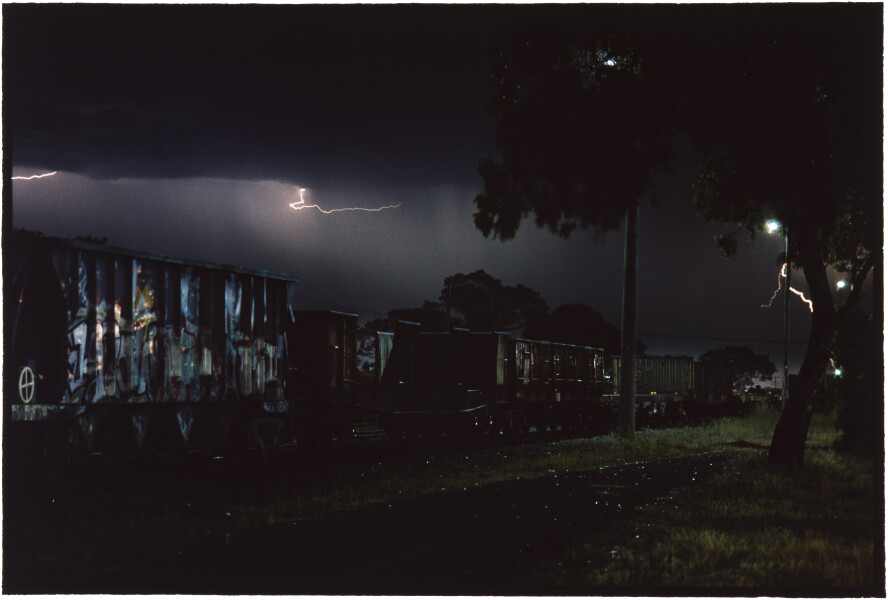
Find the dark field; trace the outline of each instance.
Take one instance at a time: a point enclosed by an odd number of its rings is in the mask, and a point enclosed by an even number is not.
[[[205,460],[102,463],[82,472],[65,493],[25,495],[4,491],[4,593],[406,594],[663,594],[744,591],[812,595],[875,594],[884,589],[884,575],[875,550],[883,541],[874,538],[881,495],[873,493],[873,462],[827,449],[834,435],[827,418],[816,420],[809,438],[808,466],[796,473],[770,473],[759,445],[766,443],[775,415],[761,409],[748,416],[689,429],[643,431],[630,441],[608,436],[578,440],[533,437],[531,443],[510,446],[479,442],[435,450],[421,445],[351,444],[317,457],[286,456],[262,466],[214,464]]]

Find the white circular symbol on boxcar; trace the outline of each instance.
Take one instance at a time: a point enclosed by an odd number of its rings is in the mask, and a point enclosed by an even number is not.
[[[28,404],[33,398],[35,390],[35,375],[33,371],[30,367],[26,366],[21,369],[18,383],[19,395],[23,403]]]

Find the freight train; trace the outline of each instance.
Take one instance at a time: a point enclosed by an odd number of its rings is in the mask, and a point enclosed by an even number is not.
[[[357,366],[357,315],[333,311],[296,311],[295,276],[109,247],[100,243],[53,238],[16,231],[7,242],[5,285],[4,435],[6,456],[29,457],[61,469],[78,456],[172,453],[204,450],[262,459],[281,446],[316,446],[352,435],[355,423],[375,422],[391,439],[486,434],[510,436],[535,431],[605,431],[616,424],[619,362],[609,363],[602,349],[520,339],[498,332],[424,332],[417,323],[397,322],[393,331],[376,334],[376,369],[371,381],[360,378]],[[721,370],[687,357],[640,357],[638,420],[677,419],[730,397],[730,382]],[[618,381],[607,378],[610,366]]]

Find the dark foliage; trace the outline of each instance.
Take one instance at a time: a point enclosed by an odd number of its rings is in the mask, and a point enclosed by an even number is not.
[[[797,464],[802,461],[812,406],[828,366],[832,336],[859,300],[867,277],[880,260],[882,218],[881,6],[875,5],[778,6],[754,26],[733,27],[743,38],[742,51],[716,42],[708,60],[718,60],[719,69],[705,71],[700,117],[687,122],[706,155],[694,187],[694,203],[699,213],[711,221],[733,224],[737,228],[716,241],[728,256],[737,250],[737,235],[744,230],[755,236],[769,217],[779,220],[789,238],[789,262],[801,270],[813,302],[811,331],[804,360],[771,443],[770,460],[776,464]],[[829,267],[844,273],[852,285],[848,294],[834,300],[827,274]]]
[[[505,239],[513,238],[523,218],[533,213],[536,223],[566,238],[576,227],[617,230],[627,209],[653,188],[650,170],[670,164],[672,121],[664,116],[670,107],[659,98],[658,83],[639,48],[656,28],[643,12],[609,8],[593,11],[564,7],[543,10],[525,9],[514,10],[512,19],[497,32],[491,44],[490,64],[498,92],[488,106],[488,113],[497,120],[496,140],[501,160],[484,159],[478,164],[485,190],[475,198],[475,224],[484,235]],[[633,29],[626,29],[628,17],[633,19]]]
[[[789,233],[789,261],[802,271],[814,303],[811,332],[802,368],[771,444],[772,463],[801,463],[814,394],[826,370],[833,333],[860,298],[868,273],[881,270],[882,224],[882,6],[878,4],[738,5],[524,7],[516,12],[491,43],[491,65],[497,93],[489,108],[496,121],[500,161],[484,160],[478,165],[485,189],[476,199],[475,223],[484,235],[507,239],[514,236],[523,218],[533,213],[537,223],[565,237],[577,227],[615,228],[623,214],[650,190],[652,169],[671,166],[671,142],[679,132],[690,136],[703,159],[692,194],[695,207],[708,221],[729,223],[733,229],[715,241],[729,255],[737,251],[739,232],[757,233],[766,217],[779,219]],[[827,276],[827,267],[846,273],[852,290],[835,305]]]
[[[757,354],[750,348],[746,346],[727,346],[723,348],[709,350],[701,355],[699,359],[721,362],[730,365],[733,380],[735,387],[749,387],[758,379],[769,379],[776,371],[776,366],[766,354]]]
[[[445,279],[440,298],[441,304],[461,314],[463,318],[463,326],[474,331],[513,331],[523,329],[531,322],[539,319],[548,313],[548,306],[536,291],[521,284],[509,286],[482,270],[467,274],[455,274]]]
[[[582,346],[601,347],[611,356],[619,356],[621,348],[621,332],[619,328],[605,321],[601,314],[585,305],[562,305],[543,318],[533,322],[525,329],[523,336],[528,339],[541,340]],[[639,354],[643,354],[647,347],[640,339],[637,343]]]
[[[884,438],[883,425],[883,406],[884,374],[881,349],[883,340],[880,330],[874,326],[874,317],[856,309],[843,323],[836,334],[833,346],[833,367],[825,383],[828,396],[835,402],[836,423],[841,432],[840,446],[874,455],[881,449]]]

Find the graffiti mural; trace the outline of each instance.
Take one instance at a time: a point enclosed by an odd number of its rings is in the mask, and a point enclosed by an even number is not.
[[[151,383],[159,377],[158,352],[158,317],[155,305],[155,294],[157,287],[157,274],[155,266],[144,261],[135,260],[133,267],[133,336],[132,351],[133,364],[130,389],[137,401],[153,401],[155,397],[155,390]]]
[[[56,368],[55,385],[45,385],[47,393],[27,402],[14,395],[13,420],[36,420],[71,418],[87,447],[122,435],[102,433],[106,428],[127,429],[132,447],[149,446],[168,434],[151,434],[154,427],[171,427],[175,436],[187,445],[196,437],[211,437],[201,419],[227,428],[233,404],[260,410],[274,400],[273,412],[288,411],[283,392],[285,330],[290,324],[293,277],[112,249],[92,243],[44,238],[39,241],[42,263],[22,255],[18,271],[22,273],[33,264],[47,283],[42,287],[31,285],[32,309],[18,314],[39,315],[55,309],[58,338],[54,361],[35,360],[38,342],[27,343],[15,361],[34,370]],[[58,285],[56,309],[38,293],[48,285]],[[20,329],[35,331],[34,326],[23,322]],[[43,373],[37,373],[34,381],[42,381]],[[23,274],[16,281],[28,281]]]
[[[95,361],[90,350],[95,348],[95,329],[88,327],[90,304],[87,289],[87,271],[86,258],[82,252],[76,252],[70,257],[74,265],[66,264],[68,276],[65,287],[68,308],[67,353],[67,383],[63,402],[74,403],[93,402],[95,394]]]

